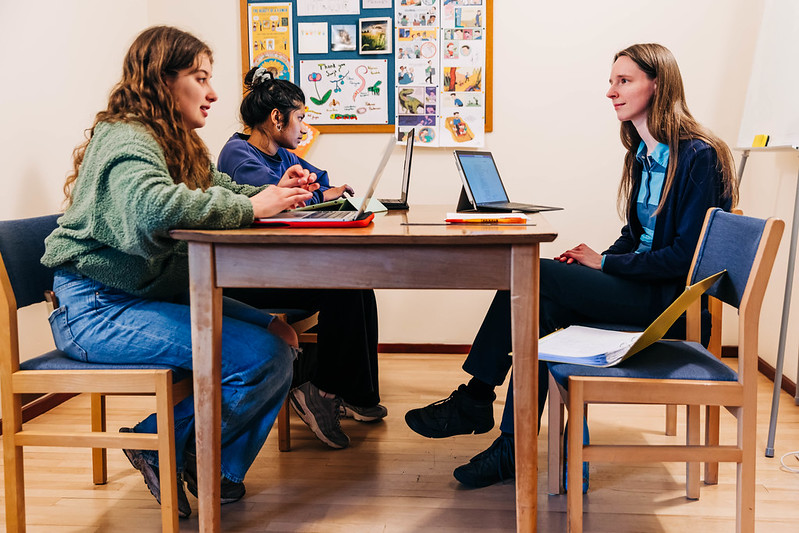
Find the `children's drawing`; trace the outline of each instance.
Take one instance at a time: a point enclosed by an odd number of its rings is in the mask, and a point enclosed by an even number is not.
[[[300,85],[305,94],[309,96],[305,120],[310,124],[388,124],[387,94],[379,89],[387,83],[387,60],[356,60],[312,60],[300,61]]]
[[[423,101],[424,97],[424,88],[418,87],[413,88],[403,88],[398,91],[399,114],[424,114],[424,105]]]
[[[317,72],[312,72],[308,77],[308,81],[313,82],[317,97],[309,96],[310,100],[316,105],[322,105],[328,100],[332,93],[332,89],[329,89],[324,95],[320,97],[319,94],[317,82],[322,80],[321,74]]]
[[[449,67],[444,70],[443,91],[457,92],[482,91],[482,67]]]
[[[447,117],[444,124],[446,129],[450,132],[454,141],[460,143],[466,142],[472,140],[475,136],[466,121],[460,116],[459,112],[454,112],[453,115]]]

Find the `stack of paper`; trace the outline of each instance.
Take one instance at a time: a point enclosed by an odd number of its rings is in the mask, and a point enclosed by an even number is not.
[[[539,341],[539,360],[600,367],[606,367],[615,365],[661,339],[687,308],[725,274],[724,270],[687,287],[683,293],[642,332],[625,332],[578,326],[570,326],[546,336]]]
[[[494,212],[492,213],[447,213],[445,222],[455,224],[462,224],[466,223],[479,224],[526,224],[530,221],[525,214],[512,212]]]

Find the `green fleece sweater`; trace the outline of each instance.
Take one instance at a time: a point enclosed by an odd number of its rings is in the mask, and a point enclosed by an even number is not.
[[[41,262],[48,267],[60,268],[87,276],[106,285],[143,297],[162,299],[188,290],[188,259],[186,242],[171,239],[168,232],[176,228],[199,228],[230,229],[250,225],[254,217],[251,203],[248,198],[264,188],[236,184],[225,174],[219,172],[209,162],[213,185],[205,191],[188,189],[184,184],[176,185],[171,178],[160,146],[145,127],[136,123],[99,123],[87,148],[73,191],[73,203],[58,220],[59,226],[46,240],[46,250]]]

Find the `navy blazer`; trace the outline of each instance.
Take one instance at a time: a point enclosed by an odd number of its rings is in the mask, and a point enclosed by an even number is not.
[[[636,201],[641,183],[642,164],[636,160],[633,166],[634,185],[630,197],[628,223],[622,228],[620,237],[603,253],[605,257],[602,269],[606,273],[629,279],[652,282],[662,286],[663,304],[669,304],[684,288],[688,273],[699,238],[707,210],[712,207],[720,207],[726,211],[731,209],[731,199],[723,197],[723,184],[722,175],[715,150],[703,141],[694,139],[679,142],[677,167],[672,186],[662,210],[657,213],[651,251],[635,254],[643,229],[637,217]]]

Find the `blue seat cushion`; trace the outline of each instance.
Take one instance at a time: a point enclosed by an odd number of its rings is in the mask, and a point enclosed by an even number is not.
[[[177,382],[192,375],[190,370],[162,365],[112,364],[106,364],[83,362],[74,360],[70,358],[63,352],[59,350],[54,350],[40,356],[25,361],[20,364],[20,370],[85,370],[94,369],[109,370],[132,369],[171,369],[173,372],[173,382]]]
[[[568,376],[587,376],[629,378],[722,381],[738,381],[737,373],[702,347],[699,343],[675,340],[661,340],[613,367],[601,368],[561,363],[548,363],[549,370],[559,385],[568,389]]]

